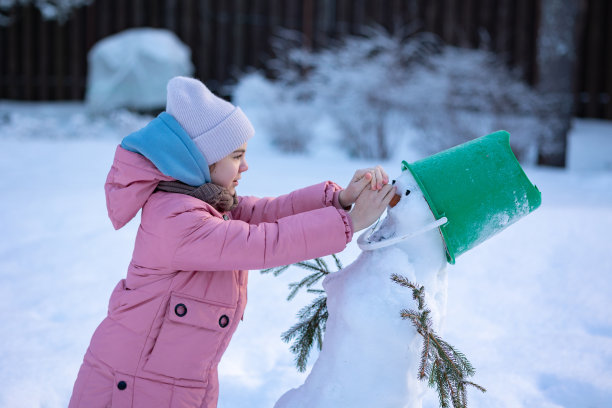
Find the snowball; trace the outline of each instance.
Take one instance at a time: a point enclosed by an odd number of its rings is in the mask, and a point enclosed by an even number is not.
[[[120,108],[130,108],[138,110],[146,110],[164,108],[166,98],[166,85],[169,79],[175,76],[192,76],[194,72],[190,49],[180,41],[174,33],[165,29],[137,28],[127,30],[102,40],[93,47],[88,56],[89,68],[86,95],[86,102],[92,111],[105,111]]]

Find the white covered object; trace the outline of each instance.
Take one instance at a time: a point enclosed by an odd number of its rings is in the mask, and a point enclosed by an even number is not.
[[[446,310],[447,288],[446,261],[444,245],[438,229],[433,229],[412,238],[403,240],[395,245],[364,252],[351,265],[326,277],[322,285],[327,293],[328,317],[323,347],[320,354],[304,384],[287,392],[277,402],[274,408],[335,408],[340,407],[363,408],[421,408],[427,386],[417,378],[423,339],[409,321],[400,319],[401,309],[418,309],[411,290],[392,282],[390,276],[395,273],[425,287],[425,301],[431,310],[432,328],[439,333]],[[379,229],[372,235],[371,240],[386,239],[417,230],[432,222],[434,218],[416,182],[409,171],[404,171],[395,183],[402,198],[396,206],[389,210]]]
[[[194,72],[190,49],[172,32],[164,29],[142,28],[127,29],[115,35],[107,37],[97,43],[88,54],[89,69],[87,82],[86,99],[89,108],[95,111],[105,111],[120,108],[129,108],[140,110],[164,108],[166,99],[166,85],[169,79],[175,76],[192,76]]]

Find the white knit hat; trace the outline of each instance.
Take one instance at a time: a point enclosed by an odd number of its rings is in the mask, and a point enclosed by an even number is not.
[[[209,166],[231,153],[253,136],[254,132],[253,126],[241,109],[222,99],[213,94],[202,82],[194,78],[180,77],[174,77],[168,82],[166,112],[172,115],[195,143],[204,156]]]

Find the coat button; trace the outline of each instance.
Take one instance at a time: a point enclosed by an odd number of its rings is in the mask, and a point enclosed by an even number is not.
[[[187,311],[187,309],[185,305],[181,303],[180,303],[176,305],[174,310],[176,315],[179,317],[182,317],[186,315]]]
[[[222,315],[219,320],[219,324],[221,328],[225,328],[229,323],[229,317],[226,315]]]
[[[229,216],[226,214],[224,214],[223,217],[224,220],[229,220]]]
[[[127,383],[124,381],[119,381],[117,385],[117,388],[120,390],[125,390],[127,387]]]

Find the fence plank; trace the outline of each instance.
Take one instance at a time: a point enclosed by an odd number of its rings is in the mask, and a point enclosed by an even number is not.
[[[314,7],[313,0],[302,0],[302,32],[304,36],[303,44],[307,49],[312,50],[313,48],[314,26],[313,28],[314,18]]]
[[[233,8],[235,17],[232,26],[232,58],[231,56],[232,64],[232,70],[241,69],[245,64],[245,47],[245,22],[248,18],[248,10],[246,0],[233,0]]]
[[[437,30],[438,26],[437,22],[438,16],[438,2],[430,2],[426,1],[424,7],[424,13],[425,11],[424,20],[424,30],[435,32],[441,34],[440,30]]]
[[[349,33],[351,29],[350,20],[351,20],[350,13],[350,0],[337,0],[336,27],[336,38]]]
[[[512,51],[513,59],[515,64],[522,69],[524,69],[526,61],[526,45],[529,27],[527,27],[527,23],[525,19],[525,15],[527,11],[527,5],[525,0],[515,0],[516,14],[514,36],[515,42],[514,40]],[[530,2],[532,0],[526,0]]]
[[[602,112],[601,105],[599,99],[599,84],[603,77],[602,69],[603,67],[603,57],[602,53],[603,47],[602,35],[604,24],[603,20],[604,4],[604,0],[591,0],[590,9],[590,16],[589,20],[593,23],[587,27],[588,32],[587,39],[587,62],[588,71],[585,72],[586,80],[586,91],[588,94],[588,101],[586,105],[586,115],[592,117],[600,117]]]
[[[197,50],[195,63],[196,65],[196,76],[202,80],[206,80],[212,77],[212,62],[210,57],[214,55],[213,34],[213,13],[211,0],[201,0],[196,3],[198,20],[197,29],[197,41],[196,46]]]
[[[18,33],[19,27],[17,21],[8,27],[8,57],[7,61],[8,69],[8,76],[7,85],[9,98],[14,99],[20,99],[19,96],[18,84],[19,66],[18,62],[19,38]],[[17,20],[19,14],[17,9],[13,9],[9,17]]]
[[[36,49],[37,61],[35,70],[36,72],[36,77],[31,79],[36,84],[35,100],[49,100],[49,54],[49,23],[45,21],[41,21],[37,26],[37,38]]]
[[[445,0],[444,4],[441,8],[440,12],[441,24],[441,32],[443,40],[449,44],[456,45],[455,31],[459,22],[455,18],[455,1],[451,0]]]
[[[144,4],[143,0],[131,0],[132,22],[132,27],[140,27],[146,24],[145,21],[145,12],[146,4]],[[101,0],[96,0],[99,1]]]
[[[605,84],[602,88],[604,93],[602,102],[604,106],[602,118],[608,119],[612,120],[612,22],[612,5],[610,2],[606,2],[607,10],[605,21],[608,23],[605,26],[606,30],[605,34],[604,47],[606,57],[605,64],[603,68],[605,74],[604,83]]]
[[[2,99],[3,95],[8,95],[7,82],[8,77],[7,66],[6,62],[9,58],[7,53],[8,47],[8,37],[6,28],[0,26],[0,99]]]
[[[54,53],[57,57],[52,58],[53,66],[53,98],[60,100],[64,98],[63,87],[63,74],[64,58],[58,56],[64,56],[65,48],[63,42],[63,25],[58,24],[54,24],[53,31],[53,45]]]
[[[255,1],[251,0],[252,4],[251,12],[249,18],[252,28],[252,34],[253,38],[252,47],[254,58],[255,67],[263,67],[265,58],[264,56],[268,48],[268,39],[270,34],[266,16],[267,10],[267,0],[257,0]]]
[[[219,88],[219,83],[222,83],[226,78],[226,73],[225,68],[226,68],[229,44],[228,37],[228,29],[230,17],[230,12],[227,2],[222,1],[222,2],[217,3],[217,12],[215,20],[216,24],[215,35],[215,47],[216,51],[214,55],[215,61],[214,80],[214,88]]]
[[[24,7],[23,22],[21,25],[22,55],[23,92],[25,99],[32,100],[33,98],[33,93],[32,82],[30,79],[33,75],[33,34],[30,28],[34,19],[33,15],[36,11],[33,6]]]
[[[493,50],[495,47],[495,40],[497,36],[497,26],[496,22],[497,10],[497,1],[477,0],[477,7],[480,11],[478,15],[477,29],[479,30],[477,42],[477,46],[489,50]]]
[[[509,17],[508,8],[508,2],[505,0],[498,0],[498,6],[496,12],[495,25],[497,28],[494,39],[493,50],[497,52],[501,55],[506,56],[509,45],[510,39],[509,41],[508,28],[509,24],[508,15]]]
[[[317,49],[327,46],[329,38],[333,36],[335,16],[335,0],[318,0],[316,15],[315,16],[316,20],[314,38],[314,48]]]
[[[475,0],[463,0],[460,13],[462,24],[458,33],[458,38],[457,45],[463,47],[473,47],[477,46],[477,36],[476,38],[477,30],[476,23],[478,15],[478,10],[475,6]]]

